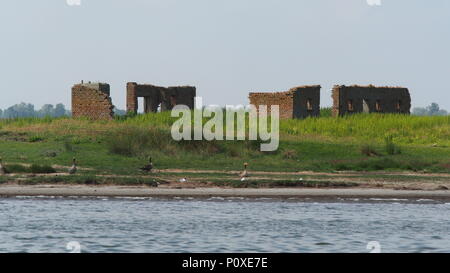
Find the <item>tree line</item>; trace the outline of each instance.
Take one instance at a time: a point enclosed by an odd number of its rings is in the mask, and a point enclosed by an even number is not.
[[[436,103],[431,103],[429,106],[425,107],[417,107],[413,108],[412,113],[413,115],[422,116],[444,116],[449,114],[448,111],[444,110],[445,109],[440,109],[439,105]]]
[[[50,104],[46,104],[42,106],[39,110],[36,110],[34,105],[29,103],[19,103],[21,104],[16,104],[4,110],[0,109],[0,118],[12,118],[35,117],[56,117],[71,116],[71,111],[65,108],[64,104],[60,103],[55,105]],[[415,107],[412,111],[412,115],[423,116],[444,116],[450,114],[445,110],[440,108],[437,103],[432,103],[426,107]],[[126,111],[115,108],[114,109],[115,114],[119,116],[126,115]]]
[[[67,109],[64,104],[60,103],[55,105],[47,104],[43,105],[40,109],[36,109],[34,105],[29,103],[23,103],[22,103],[11,106],[5,109],[0,109],[0,118],[8,119],[9,118],[18,118],[35,117],[39,118],[46,117],[65,117],[63,116],[71,117],[71,111]],[[126,115],[126,111],[115,108],[114,109],[115,114],[119,116],[122,115]]]
[[[54,105],[50,104],[46,104],[42,106],[39,110],[36,110],[34,105],[29,103],[19,103],[21,104],[16,104],[8,108],[4,109],[5,110],[0,109],[0,118],[13,118],[36,117],[55,117],[70,116],[71,112],[65,108],[65,107],[62,103]]]

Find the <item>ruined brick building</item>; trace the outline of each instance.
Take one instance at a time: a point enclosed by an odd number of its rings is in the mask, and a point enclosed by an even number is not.
[[[279,105],[280,114],[280,118],[286,119],[297,118],[302,118],[318,116],[320,115],[320,93],[321,85],[316,85],[312,86],[301,86],[293,88],[286,92],[264,93],[250,93],[249,96],[250,104],[257,106],[262,105],[268,105],[268,112],[270,112],[270,105]]]
[[[348,114],[364,112],[371,113],[397,113],[410,114],[411,98],[407,88],[393,87],[356,86],[335,85],[332,90],[333,106],[332,111],[334,116],[342,116]],[[280,117],[284,119],[313,117],[320,116],[320,85],[294,87],[287,92],[264,93],[249,93],[250,104],[257,106],[267,105],[270,114],[270,105],[279,105]],[[176,105],[183,104],[193,110],[196,93],[196,88],[192,86],[162,87],[146,84],[138,84],[130,81],[127,85],[126,103],[128,112],[137,113],[138,109],[138,97],[144,98],[144,113],[170,110]],[[82,83],[72,86],[72,117],[88,117],[94,119],[112,119],[114,107],[110,97],[110,85],[105,83]]]
[[[132,82],[127,84],[127,112],[137,113],[138,109],[138,97],[144,97],[144,112],[147,113],[151,112],[163,111],[171,110],[176,105],[180,104],[185,105],[192,109],[194,108],[194,101],[196,94],[196,88],[191,86],[168,87],[168,88],[145,84],[139,84]]]
[[[110,88],[109,84],[103,83],[83,83],[74,85],[72,88],[72,117],[88,117],[94,119],[113,119],[113,111],[114,107],[111,100],[110,95]]]
[[[192,109],[194,108],[194,101],[196,94],[196,88],[189,86],[171,87],[165,88],[152,85],[139,85],[136,83],[127,83],[127,111],[137,113],[138,107],[138,97],[144,97],[144,113],[170,110],[176,105],[180,104],[185,105]],[[86,83],[82,82],[79,84],[75,84],[72,88],[72,117],[87,117],[93,119],[112,119],[114,115],[114,107],[110,95],[110,88],[109,84],[103,83]]]
[[[411,100],[410,94],[407,88],[395,87],[376,87],[372,85],[366,86],[355,86],[335,85],[332,90],[333,106],[333,116],[341,116],[348,114],[364,112],[369,113],[397,113],[410,114]]]

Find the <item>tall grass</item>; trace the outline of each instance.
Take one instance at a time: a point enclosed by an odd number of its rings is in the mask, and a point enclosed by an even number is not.
[[[30,167],[18,164],[9,164],[5,166],[5,169],[7,173],[25,173],[42,174],[55,173],[56,171],[52,166],[46,165],[32,164]]]
[[[387,153],[387,154],[392,155],[399,154],[401,153],[401,149],[395,144],[392,136],[387,136],[385,139],[385,149]]]
[[[332,107],[324,107],[326,108],[321,108],[320,111],[320,117],[331,117],[332,115]]]
[[[398,143],[413,144],[429,144],[438,142],[448,145],[450,144],[450,116],[432,117],[411,116],[398,114],[355,114],[337,118],[329,117],[313,118],[309,118],[302,120],[285,120],[281,122],[280,127],[281,132],[291,135],[299,136],[304,135],[322,136],[334,139],[343,138],[352,138],[356,140],[367,141],[372,141],[380,143],[384,142],[386,136],[392,136]]]
[[[242,141],[238,142],[218,141],[205,141],[207,140],[197,141],[193,140],[189,141],[177,141],[173,140],[170,130],[166,128],[129,125],[127,124],[115,129],[105,137],[105,141],[107,148],[110,153],[128,156],[147,156],[157,151],[172,154],[176,154],[180,152],[187,152],[197,154],[211,155],[221,153],[227,153],[231,156],[240,156],[249,153],[258,153],[260,141]]]
[[[345,141],[350,140],[361,143],[374,142],[382,144],[387,136],[392,136],[398,144],[437,144],[445,146],[450,145],[450,116],[413,116],[398,114],[357,114],[336,118],[329,116],[331,109],[325,109],[322,117],[315,118],[280,120],[280,133],[282,139],[288,136],[306,136],[328,138],[331,142],[341,139]],[[178,118],[172,118],[169,112],[144,114],[108,121],[93,121],[85,119],[57,118],[34,118],[0,119],[0,131],[32,132],[41,134],[48,133],[53,135],[68,136],[72,135],[81,136],[90,136],[95,137],[102,134],[112,132],[117,128],[123,126],[135,126],[149,128],[159,128],[169,131],[171,124]],[[204,121],[209,120],[205,117]]]

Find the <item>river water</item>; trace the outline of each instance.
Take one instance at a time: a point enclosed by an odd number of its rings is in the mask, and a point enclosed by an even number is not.
[[[68,246],[76,246],[70,250],[85,252],[306,252],[368,252],[368,242],[375,241],[381,252],[450,252],[450,201],[419,199],[410,200],[402,199],[284,199],[211,198],[207,199],[177,198],[166,199],[150,198],[104,198],[17,197],[0,199],[0,252],[70,252]]]

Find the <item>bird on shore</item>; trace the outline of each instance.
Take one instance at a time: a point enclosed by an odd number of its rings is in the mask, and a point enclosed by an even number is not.
[[[5,169],[2,163],[2,159],[0,156],[0,175],[5,175],[6,173]]]
[[[241,181],[245,181],[246,179],[249,175],[247,170],[248,164],[249,163],[244,163],[244,168],[243,172],[240,173]]]
[[[73,164],[69,169],[69,174],[75,174],[77,171],[77,166],[76,159],[74,156],[73,160]]]
[[[183,183],[187,182],[187,178],[185,177],[181,179],[180,178],[179,182]]]
[[[148,159],[149,160],[149,164],[148,164],[143,167],[139,168],[141,171],[150,172],[153,170],[153,166],[152,159],[150,156]]]

